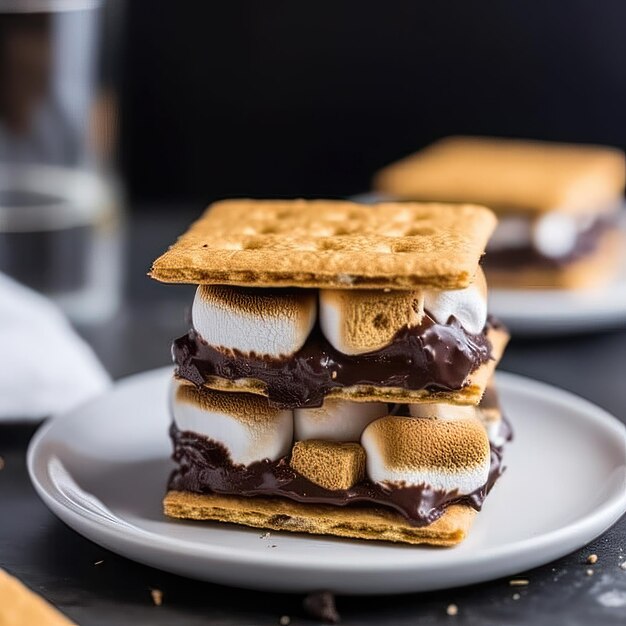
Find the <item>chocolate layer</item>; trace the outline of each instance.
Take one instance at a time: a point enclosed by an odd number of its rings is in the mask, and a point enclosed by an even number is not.
[[[493,269],[517,269],[525,267],[536,267],[550,269],[561,268],[592,254],[598,249],[602,237],[608,232],[616,227],[617,218],[612,215],[602,215],[597,218],[588,228],[580,232],[571,251],[564,255],[556,257],[548,257],[542,254],[532,245],[488,251],[483,258],[482,264],[486,270]]]
[[[467,504],[479,511],[486,496],[502,472],[502,449],[492,446],[490,471],[487,483],[481,488],[469,495],[460,495],[456,492],[446,492],[433,489],[427,485],[400,487],[385,486],[365,480],[347,490],[328,490],[310,481],[292,468],[287,457],[274,461],[265,460],[246,466],[232,464],[226,449],[220,444],[198,434],[179,431],[173,423],[170,433],[174,446],[173,458],[178,466],[171,475],[168,489],[207,494],[213,493],[248,497],[261,496],[283,497],[303,503],[322,504],[337,506],[380,506],[393,509],[416,526],[427,525],[439,518],[448,506],[457,503]],[[508,441],[511,437],[510,426],[503,420],[503,434]]]
[[[178,375],[200,386],[211,376],[234,380],[245,378],[257,379],[265,383],[270,403],[286,408],[317,407],[322,405],[325,396],[334,388],[358,385],[373,385],[383,387],[396,387],[413,390],[448,391],[462,389],[469,374],[491,359],[491,345],[486,336],[486,329],[495,322],[490,321],[483,333],[476,335],[467,333],[456,319],[451,318],[447,325],[437,323],[426,314],[419,326],[401,329],[389,345],[379,350],[360,355],[346,355],[334,349],[316,326],[303,348],[293,356],[282,358],[243,354],[236,351],[222,351],[206,344],[194,330],[174,341],[172,352]]]

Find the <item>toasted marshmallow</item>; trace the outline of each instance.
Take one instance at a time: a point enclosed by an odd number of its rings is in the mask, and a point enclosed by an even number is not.
[[[372,422],[364,431],[361,441],[367,455],[367,475],[374,482],[402,486],[427,485],[436,490],[469,494],[486,484],[490,466],[490,451],[489,442],[484,428],[477,418],[456,419],[450,420],[388,416]]]
[[[409,412],[412,417],[440,419],[463,419],[474,418],[477,416],[476,407],[472,406],[461,406],[439,403],[422,403],[420,404],[413,404],[409,405]]]
[[[396,333],[401,329],[419,324],[423,316],[423,295],[419,292],[409,291],[355,290],[339,290],[321,289],[320,294],[320,325],[325,336],[334,348],[340,352],[350,355],[361,354],[380,349],[389,344]]]
[[[486,323],[487,317],[487,286],[484,274],[479,266],[473,283],[464,289],[454,290],[429,290],[425,292],[424,308],[427,313],[440,324],[446,324],[451,316],[455,317],[467,332],[474,334],[481,333]]]
[[[173,385],[172,402],[172,410],[175,424],[179,430],[192,432],[206,437],[223,445],[228,451],[234,464],[247,465],[265,459],[276,460],[290,453],[293,437],[293,415],[291,410],[277,409],[270,406],[266,398],[250,394],[215,391],[175,380]]]
[[[294,409],[294,432],[296,440],[301,441],[317,439],[326,441],[341,442],[359,442],[364,429],[371,422],[389,413],[386,403],[368,402],[356,402],[333,398],[326,398],[322,407],[307,409]]]
[[[293,354],[303,346],[316,320],[316,294],[314,290],[264,289],[209,285],[200,285],[197,289],[192,309],[192,322],[195,329],[209,345],[249,353],[279,357]]]

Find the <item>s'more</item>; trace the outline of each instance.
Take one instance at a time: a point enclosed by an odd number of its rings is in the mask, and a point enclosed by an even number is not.
[[[487,286],[479,261],[497,221],[493,213],[482,206],[408,203],[384,203],[372,207],[341,201],[229,200],[216,203],[152,265],[151,276],[161,282],[197,284],[189,332],[172,343],[175,366],[170,395],[174,468],[164,501],[164,514],[174,518],[220,521],[267,529],[450,547],[464,539],[485,497],[502,472],[502,453],[512,431],[501,412],[492,376],[509,337],[504,327],[487,314]]]
[[[375,176],[373,186],[379,193],[395,199],[462,203],[475,202],[489,207],[498,214],[499,224],[488,245],[484,265],[491,285],[510,287],[583,288],[608,281],[620,267],[624,244],[618,225],[625,179],[625,156],[620,150],[601,146],[565,144],[523,140],[470,137],[450,137],[441,140],[416,153],[386,167]]]

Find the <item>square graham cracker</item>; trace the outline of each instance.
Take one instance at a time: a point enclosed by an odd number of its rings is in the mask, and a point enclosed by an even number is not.
[[[495,227],[496,218],[487,208],[469,205],[456,206],[410,203],[384,203],[368,206],[342,201],[314,200],[258,200],[240,199],[214,203],[169,250],[154,262],[149,276],[163,282],[205,284],[220,284],[260,287],[368,288],[410,289],[417,287],[444,289],[464,289],[472,282],[487,241]]]
[[[415,527],[399,514],[381,507],[340,507],[329,505],[305,504],[281,498],[226,496],[214,494],[206,495],[180,491],[169,491],[163,501],[165,515],[172,518],[225,522],[265,529],[352,538],[449,547],[460,543],[467,535],[476,513],[472,508],[464,505],[451,505],[439,519],[427,526]]]
[[[621,196],[625,180],[625,160],[623,152],[613,148],[597,146],[553,143],[523,140],[473,137],[449,137],[382,169],[374,178],[373,187],[378,191],[398,199],[447,202],[468,202],[484,204],[498,213],[513,213],[536,214],[556,210],[574,213],[593,213],[611,209],[612,203]]]

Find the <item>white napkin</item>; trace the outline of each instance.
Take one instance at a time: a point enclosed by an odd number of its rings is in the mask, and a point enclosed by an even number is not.
[[[88,398],[101,392],[110,385],[110,378],[87,344],[77,335],[59,309],[45,297],[0,274],[0,421],[32,419],[39,419],[70,409]]]

